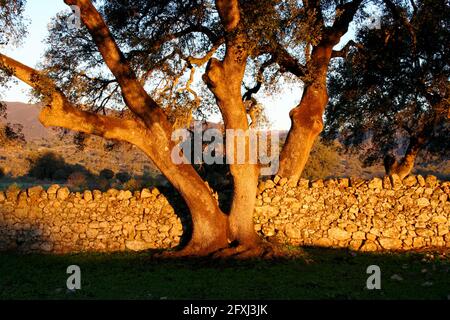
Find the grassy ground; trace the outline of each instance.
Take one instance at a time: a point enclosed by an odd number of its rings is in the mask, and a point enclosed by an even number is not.
[[[144,253],[137,254],[125,253],[107,255],[103,254],[88,254],[56,256],[52,255],[21,255],[14,253],[0,253],[0,299],[215,299],[450,299],[450,252],[432,253],[373,254],[353,253],[343,250],[305,248],[305,257],[294,260],[260,261],[170,260],[157,260]],[[66,289],[67,267],[73,264],[81,266],[82,288],[76,292],[71,292]],[[374,264],[381,268],[381,290],[366,290],[367,267]]]

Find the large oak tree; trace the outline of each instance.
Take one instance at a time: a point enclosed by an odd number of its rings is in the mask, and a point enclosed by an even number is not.
[[[0,67],[7,73],[30,85],[44,103],[39,120],[47,127],[53,126],[131,143],[142,150],[184,198],[192,216],[193,228],[191,240],[177,255],[207,255],[215,252],[220,255],[257,256],[272,253],[272,248],[261,240],[253,229],[253,213],[260,169],[256,163],[230,164],[234,188],[230,212],[223,213],[209,188],[190,164],[175,164],[170,157],[175,144],[171,136],[181,114],[187,115],[188,123],[193,111],[217,106],[227,129],[249,130],[248,109],[249,103],[265,82],[282,75],[288,75],[302,81],[305,85],[300,104],[291,111],[292,127],[281,155],[279,174],[294,182],[299,179],[315,139],[323,127],[323,115],[328,99],[326,84],[329,63],[332,58],[345,56],[346,48],[339,52],[332,51],[347,31],[364,0],[342,1],[334,0],[320,1],[273,0],[253,1],[223,0],[210,1],[206,0],[116,1],[65,0],[66,4],[80,8],[82,27],[78,29],[69,28],[66,15],[62,14],[54,21],[48,41],[49,47],[41,70],[36,70],[0,53]],[[195,90],[191,87],[196,69],[204,70],[203,80],[209,90]],[[122,117],[106,112],[110,106],[123,110]],[[248,138],[243,147],[248,154],[250,146]],[[191,73],[187,80],[183,75],[188,69]],[[243,84],[250,79],[251,85]]]

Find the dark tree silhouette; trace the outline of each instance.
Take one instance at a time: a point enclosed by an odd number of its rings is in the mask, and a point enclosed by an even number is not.
[[[358,36],[358,46],[349,54],[349,58],[336,64],[329,78],[331,100],[326,113],[327,124],[325,136],[331,140],[342,135],[349,150],[356,150],[370,138],[371,146],[363,155],[366,164],[370,165],[379,162],[384,162],[387,174],[397,174],[402,178],[410,174],[419,151],[425,149],[448,156],[450,141],[449,107],[450,103],[450,10],[450,2],[443,0],[423,0],[415,2],[415,8],[409,12],[392,10],[386,10],[382,20],[382,29],[362,29]],[[398,151],[402,154],[401,159],[395,159]],[[397,19],[397,14],[404,18]]]

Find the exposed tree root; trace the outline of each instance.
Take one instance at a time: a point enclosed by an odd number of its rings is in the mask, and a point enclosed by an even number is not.
[[[225,260],[232,259],[240,260],[255,259],[292,259],[299,258],[304,260],[308,263],[313,262],[301,248],[292,248],[279,244],[261,240],[254,244],[250,245],[240,244],[234,247],[226,246],[221,246],[217,244],[205,247],[204,244],[190,243],[181,249],[179,250],[168,250],[153,255],[154,258],[166,259],[189,258],[211,257],[214,259],[221,259]]]
[[[235,247],[231,247],[222,249],[218,251],[213,254],[213,258],[222,259],[238,259],[242,260],[247,259],[253,259],[257,258],[262,259],[281,259],[301,257],[305,258],[305,253],[299,248],[295,250],[290,250],[286,247],[282,245],[265,241],[261,241],[257,243],[250,245],[241,244]]]
[[[224,247],[223,245],[213,244],[209,246],[205,246],[204,244],[196,243],[188,243],[186,246],[179,250],[172,250],[164,251],[160,253],[153,255],[157,258],[186,258],[190,257],[194,258],[199,257],[206,257],[211,255],[219,250]]]

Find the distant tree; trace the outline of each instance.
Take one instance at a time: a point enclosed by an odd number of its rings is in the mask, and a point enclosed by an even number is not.
[[[11,1],[9,0],[0,0],[0,48],[8,45],[11,46],[17,46],[24,39],[24,35],[26,32],[26,22],[23,15],[25,7],[26,1],[22,0]],[[24,142],[24,137],[21,125],[0,122],[0,145],[21,143]],[[0,67],[0,86],[8,87],[10,84],[11,69]],[[6,118],[6,104],[0,100],[0,118]]]
[[[18,147],[17,146],[24,143],[25,141],[25,137],[22,131],[23,130],[23,126],[18,124],[10,124],[12,123],[2,124],[0,122],[0,146],[5,145],[14,146]]]
[[[100,171],[99,176],[102,178],[109,180],[113,178],[115,174],[114,173],[112,170],[108,169],[104,169]]]
[[[357,151],[364,144],[370,141],[370,147],[361,154],[366,165],[383,162],[388,174],[398,174],[402,179],[412,171],[418,152],[425,149],[448,157],[450,148],[450,81],[450,3],[445,0],[421,0],[412,2],[416,6],[409,12],[402,10],[395,6],[385,12],[380,29],[362,29],[357,38],[358,46],[350,52],[348,58],[335,64],[329,78],[330,94],[330,102],[326,112],[327,123],[325,136],[331,139],[339,137],[343,139],[349,150]],[[402,159],[396,160],[396,152],[402,152]]]
[[[28,158],[30,164],[30,168],[28,174],[30,176],[38,179],[59,180],[64,177],[66,178],[70,175],[72,170],[70,170],[68,165],[65,161],[63,157],[52,152],[47,152],[43,154],[38,154]]]
[[[322,179],[330,177],[335,177],[337,172],[340,168],[341,162],[341,158],[338,152],[337,148],[332,145],[325,144],[322,139],[318,138],[313,146],[310,156],[301,177],[308,179]]]
[[[131,179],[131,175],[129,173],[121,171],[121,172],[116,173],[115,177],[120,181],[120,182],[125,183]]]
[[[85,172],[76,171],[72,173],[71,173],[67,179],[67,185],[74,190],[78,190],[77,191],[85,189],[88,187],[88,182],[89,177],[87,176]]]

